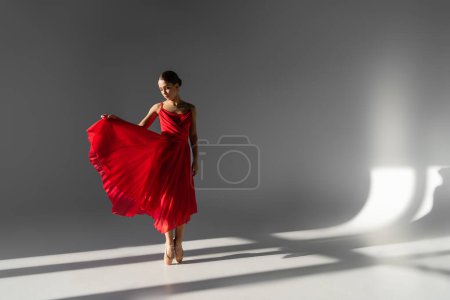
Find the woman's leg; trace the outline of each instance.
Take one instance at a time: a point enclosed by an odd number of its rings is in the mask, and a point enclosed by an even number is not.
[[[182,242],[184,237],[184,230],[185,224],[178,226],[175,230],[175,234],[176,240],[175,240],[177,244],[181,245]]]
[[[175,230],[175,239],[174,243],[176,255],[176,259],[179,264],[183,259],[184,253],[182,246],[182,243],[184,235],[184,230],[185,224],[178,226]]]
[[[174,249],[175,251],[174,244],[174,237],[173,230],[168,230],[170,231],[165,232],[165,236],[166,240],[165,245],[165,249],[164,262],[167,264],[171,264],[174,257]]]

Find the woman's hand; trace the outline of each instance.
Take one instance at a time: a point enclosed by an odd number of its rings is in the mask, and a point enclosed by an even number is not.
[[[103,114],[102,113],[101,118],[111,119],[109,118],[114,119],[118,119],[118,117],[112,114]]]
[[[192,169],[193,175],[194,177],[197,173],[198,169],[198,163],[195,159],[192,164]]]

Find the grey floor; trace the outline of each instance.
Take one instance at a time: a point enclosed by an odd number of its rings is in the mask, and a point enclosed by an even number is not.
[[[163,237],[153,229],[151,220],[144,215],[133,218],[118,217],[107,212],[69,215],[2,218],[0,222],[1,246],[0,269],[0,292],[3,299],[209,299],[227,299],[231,297],[257,299],[450,299],[450,239],[447,215],[436,211],[413,223],[393,226],[364,234],[338,235],[329,238],[305,239],[296,239],[293,231],[288,239],[274,230],[251,225],[240,231],[234,229],[226,232],[215,224],[203,224],[199,215],[192,219],[186,228],[185,262],[167,266],[163,263]]]

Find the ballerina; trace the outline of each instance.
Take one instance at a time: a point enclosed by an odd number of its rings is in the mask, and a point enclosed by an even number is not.
[[[138,125],[128,122],[113,114],[101,114],[101,119],[87,130],[91,143],[90,160],[102,176],[104,188],[113,204],[113,213],[120,215],[130,216],[146,213],[155,219],[155,228],[165,235],[164,263],[171,265],[174,258],[180,264],[184,257],[183,243],[185,225],[190,220],[190,216],[197,212],[197,208],[193,178],[198,172],[198,157],[196,120],[197,112],[194,105],[181,99],[179,91],[182,81],[175,72],[168,70],[159,75],[158,86],[165,100],[152,105],[147,114]],[[147,129],[158,116],[160,120],[161,135]],[[102,120],[112,125],[112,129],[104,122],[99,124]],[[116,168],[118,173],[112,174]],[[191,163],[191,151],[193,159]]]

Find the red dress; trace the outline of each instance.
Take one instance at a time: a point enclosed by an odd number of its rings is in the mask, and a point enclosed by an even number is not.
[[[163,109],[162,104],[159,114],[161,134],[121,119],[110,119],[102,118],[87,129],[88,139],[90,143],[89,161],[100,174],[104,189],[112,204],[112,213],[123,216],[131,217],[137,214],[149,214],[154,220],[154,226],[159,232],[163,233],[189,221],[191,215],[197,212],[197,208],[191,161],[191,154],[188,140],[192,114],[190,110],[180,114]]]

